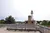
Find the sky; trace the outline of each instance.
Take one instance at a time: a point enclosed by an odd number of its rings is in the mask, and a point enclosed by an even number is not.
[[[50,0],[0,0],[0,19],[4,19],[10,15],[11,15],[15,18],[16,22],[17,20],[22,21],[24,21],[28,19],[28,14],[29,16],[32,9],[34,14],[33,15],[33,19],[36,20],[50,20]]]

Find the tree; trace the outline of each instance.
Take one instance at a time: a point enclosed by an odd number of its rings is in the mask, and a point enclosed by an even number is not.
[[[39,24],[43,21],[37,21],[38,25]]]
[[[4,24],[5,22],[4,18],[3,20],[2,18],[0,21],[0,24]]]
[[[48,24],[46,20],[43,20],[41,25],[43,25],[47,26]]]
[[[11,24],[15,23],[15,19],[11,16],[5,18],[5,23],[7,24]]]
[[[50,20],[48,23],[48,26],[50,26]]]

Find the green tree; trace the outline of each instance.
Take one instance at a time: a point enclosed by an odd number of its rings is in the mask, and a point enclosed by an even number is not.
[[[39,24],[43,21],[37,21],[38,25]]]
[[[48,23],[48,26],[50,26],[50,20]]]
[[[15,23],[15,19],[11,16],[5,18],[5,23],[7,24],[11,24]]]
[[[48,24],[46,20],[43,20],[41,25],[43,25],[47,26]]]
[[[3,20],[2,18],[0,21],[0,24],[4,24],[5,22],[4,18]]]

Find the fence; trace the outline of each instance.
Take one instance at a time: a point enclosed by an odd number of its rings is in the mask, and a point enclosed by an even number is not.
[[[50,28],[45,26],[40,25],[36,28],[39,30],[43,33],[50,33]],[[38,27],[39,27],[39,28],[38,29]]]
[[[43,33],[50,33],[50,28],[45,26],[38,25],[30,24],[0,24],[0,27],[6,27],[15,28],[19,28],[30,29],[35,29],[41,31]]]

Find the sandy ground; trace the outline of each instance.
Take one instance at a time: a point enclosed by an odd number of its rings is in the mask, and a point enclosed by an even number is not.
[[[0,33],[41,33],[37,31],[38,32],[33,31],[27,32],[29,31],[10,31],[6,30],[6,26],[5,28],[0,28]]]

